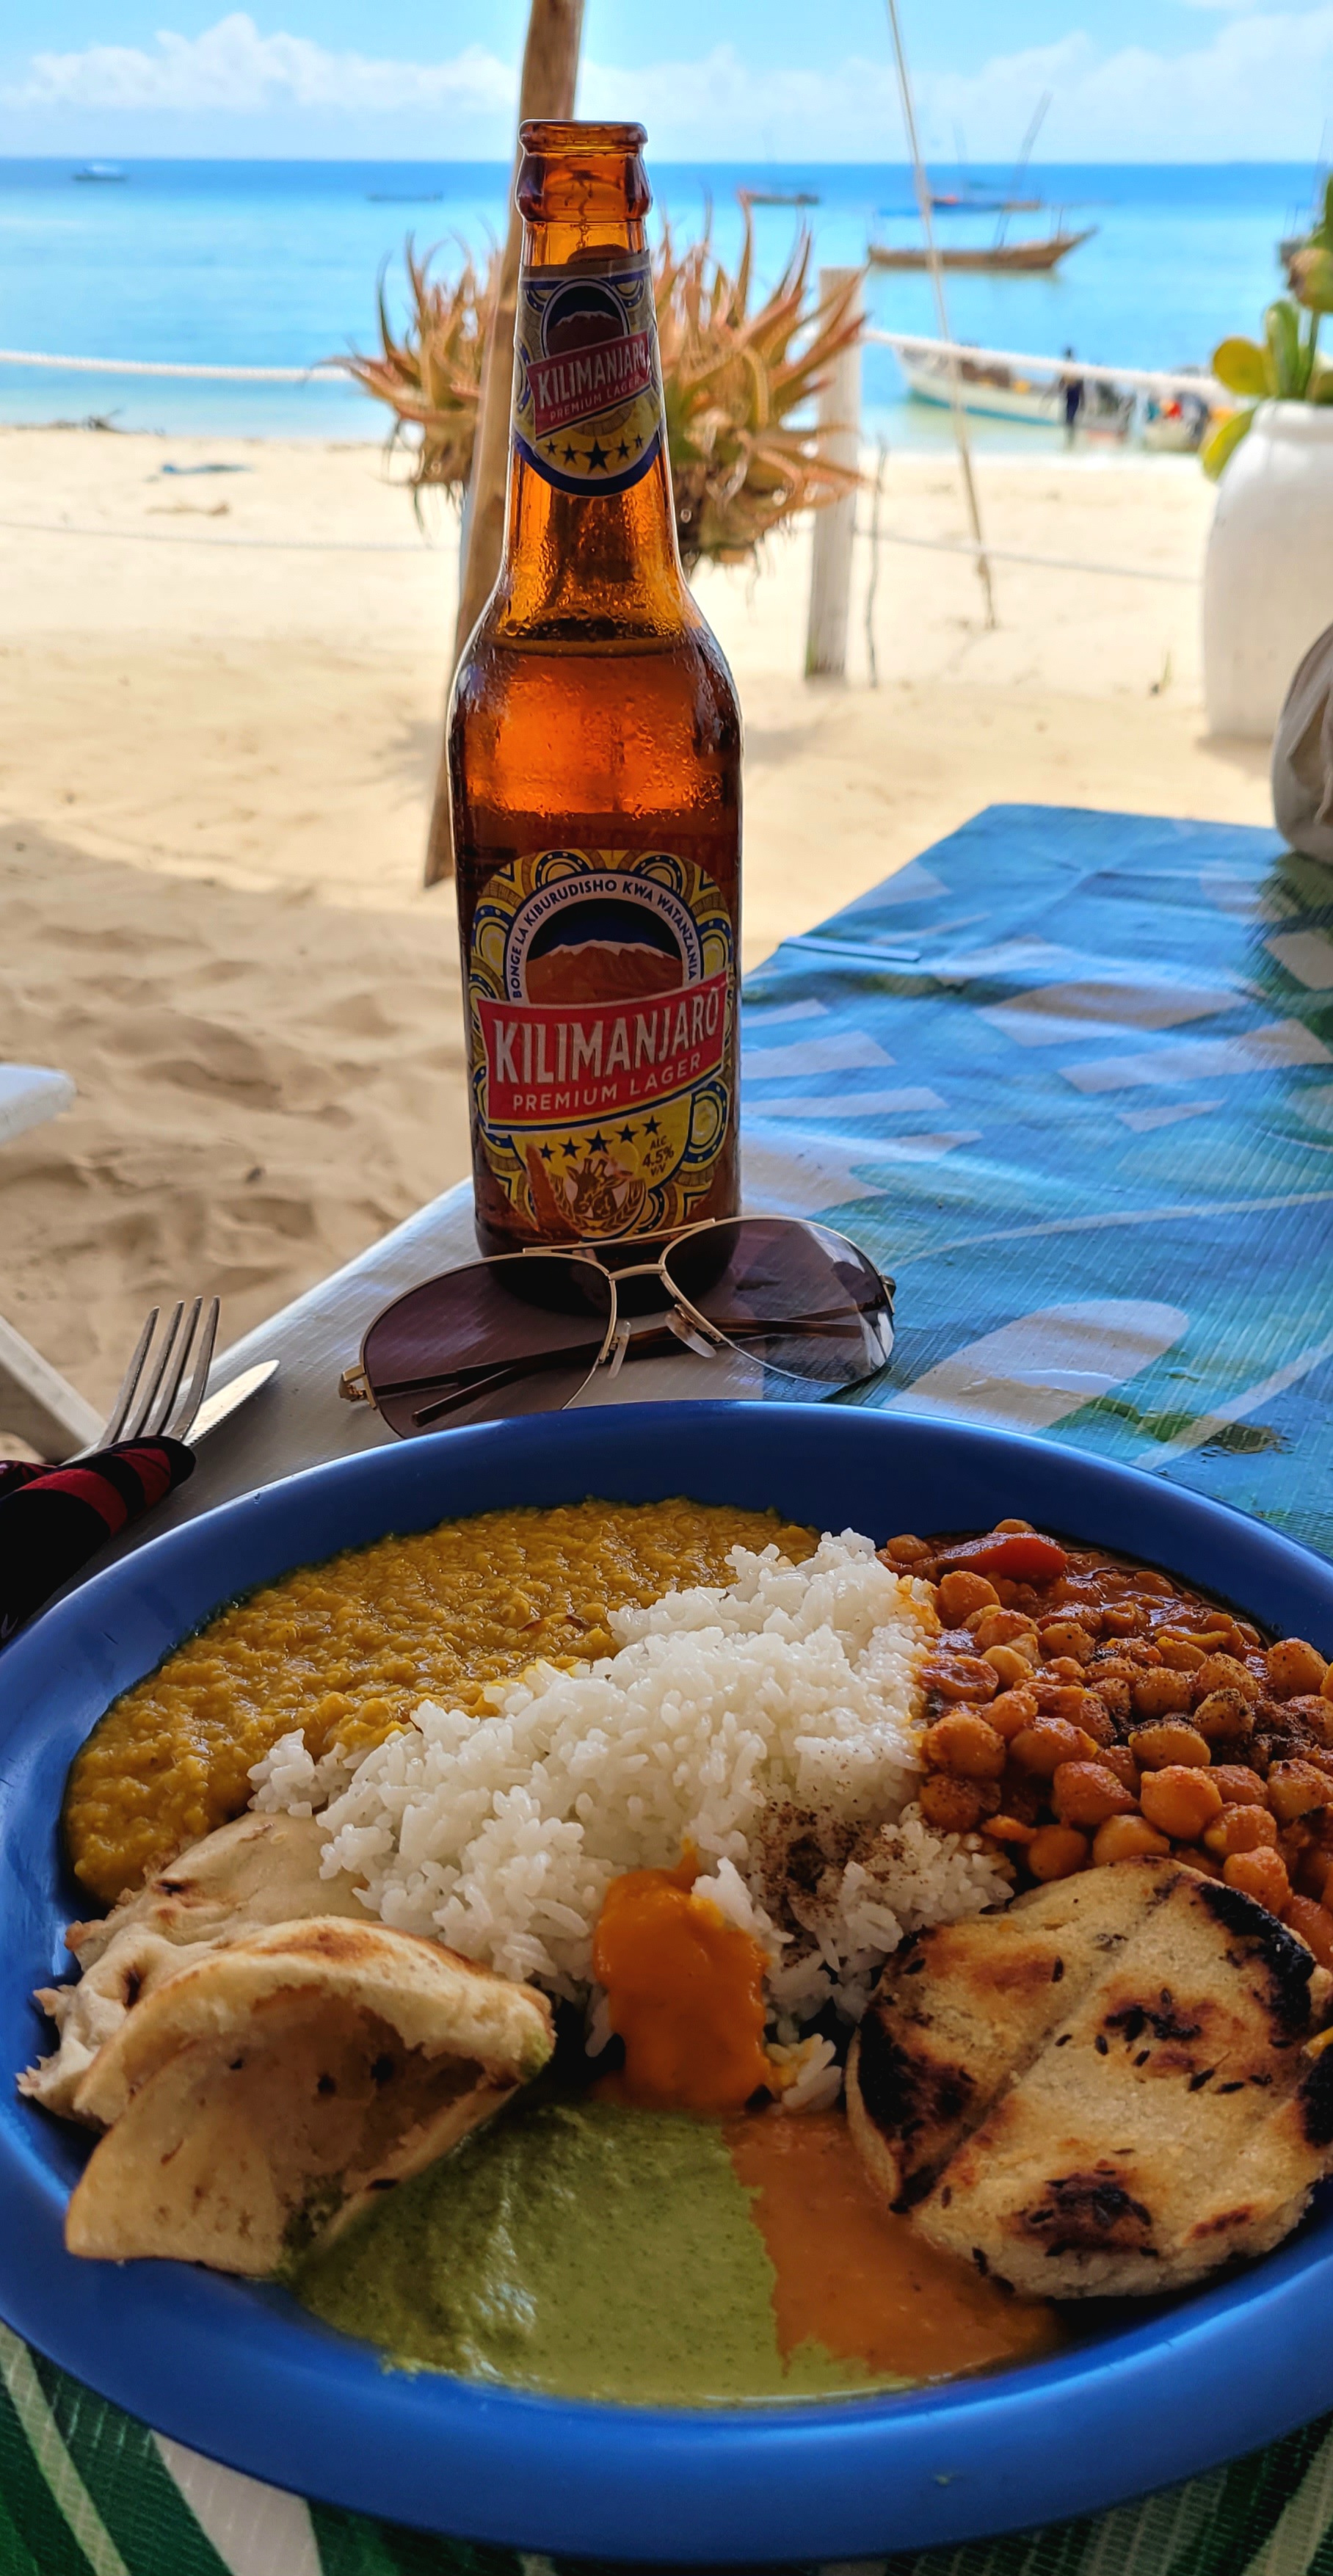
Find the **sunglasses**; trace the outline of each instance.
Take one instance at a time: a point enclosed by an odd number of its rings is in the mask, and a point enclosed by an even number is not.
[[[894,1287],[845,1236],[803,1219],[756,1217],[705,1221],[656,1242],[610,1246],[611,1268],[593,1245],[499,1255],[443,1274],[407,1292],[376,1316],[365,1333],[358,1363],[341,1374],[340,1392],[346,1400],[371,1403],[399,1437],[527,1412],[564,1409],[595,1382],[610,1384],[628,1361],[688,1353],[705,1362],[729,1352],[819,1398],[863,1382],[880,1371],[892,1352]],[[640,1249],[652,1257],[629,1263],[621,1256]]]

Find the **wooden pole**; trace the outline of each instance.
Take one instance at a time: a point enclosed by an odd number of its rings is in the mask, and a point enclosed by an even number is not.
[[[815,512],[805,667],[806,678],[845,676],[857,493],[850,491]],[[858,339],[839,351],[819,396],[820,453],[836,464],[858,471],[861,387],[861,353]],[[855,283],[860,271],[834,266],[819,271],[820,304],[824,308]]]
[[[975,559],[985,598],[987,627],[994,629],[996,618],[990,560],[985,546],[956,356],[949,324],[943,274],[935,240],[929,187],[920,152],[913,99],[896,0],[886,0],[906,133],[913,165],[915,189],[938,320],[940,339],[949,344],[948,366],[952,422],[975,549]]]
[[[509,450],[513,353],[523,225],[511,193],[509,223],[496,300],[484,354],[477,427],[460,552],[459,598],[450,681],[497,577],[502,553]],[[534,118],[568,119],[574,112],[583,0],[532,0],[520,83],[519,124]],[[446,745],[442,743],[423,881],[428,887],[454,872]],[[516,147],[514,173],[516,180],[519,155]]]

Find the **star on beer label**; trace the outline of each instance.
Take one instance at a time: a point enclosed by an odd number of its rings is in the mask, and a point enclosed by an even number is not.
[[[608,453],[595,438],[587,454],[587,463],[591,470],[605,470],[608,462]]]

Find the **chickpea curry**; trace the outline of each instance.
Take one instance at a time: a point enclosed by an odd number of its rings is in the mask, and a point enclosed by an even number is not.
[[[933,1583],[943,1630],[922,1672],[930,1721],[921,1743],[927,1770],[920,1792],[921,1811],[939,1830],[980,1834],[1011,1857],[1019,1883],[1050,1882],[1131,1856],[1170,1853],[1252,1897],[1296,1931],[1322,1965],[1333,1968],[1333,1672],[1318,1649],[1298,1638],[1266,1643],[1258,1628],[1161,1573],[1093,1548],[1062,1545],[1018,1521],[1003,1521],[988,1535],[951,1541],[900,1535],[883,1552],[887,1561]]]

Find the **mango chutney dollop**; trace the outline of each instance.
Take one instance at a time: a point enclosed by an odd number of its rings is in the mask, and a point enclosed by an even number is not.
[[[407,1720],[422,1697],[473,1712],[488,1684],[508,1679],[539,1658],[567,1665],[613,1651],[608,1615],[615,1608],[649,1605],[670,1589],[729,1581],[728,1550],[776,1545],[796,1562],[813,1552],[816,1534],[764,1512],[675,1500],[637,1506],[591,1501],[549,1509],[522,1506],[444,1522],[429,1532],[383,1540],[285,1576],[223,1611],[112,1705],[73,1762],[63,1823],[74,1872],[93,1895],[109,1905],[188,1846],[244,1810],[251,1794],[250,1767],[296,1726],[316,1759],[338,1744],[359,1755]]]

